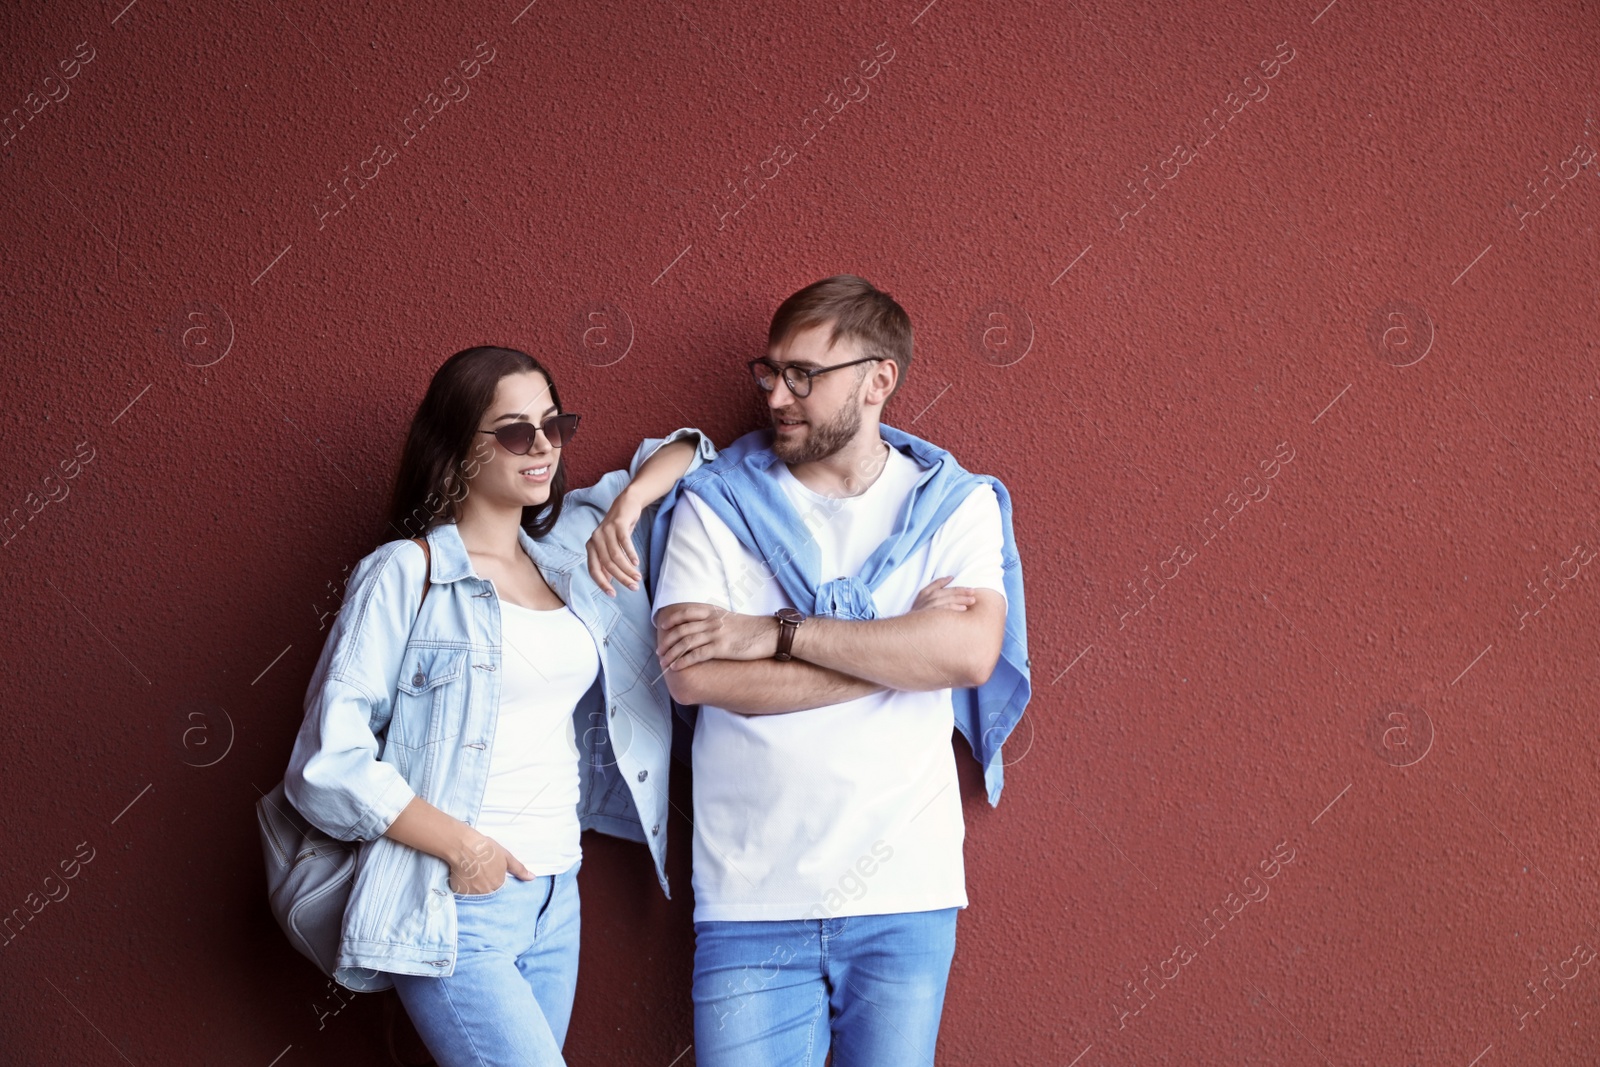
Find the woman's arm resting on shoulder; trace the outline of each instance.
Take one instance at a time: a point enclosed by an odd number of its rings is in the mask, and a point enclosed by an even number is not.
[[[640,445],[630,465],[631,478],[616,494],[586,546],[590,573],[597,585],[609,595],[615,595],[612,579],[620,581],[632,590],[638,590],[642,581],[639,553],[634,533],[644,511],[667,494],[683,475],[715,456],[715,450],[707,436],[697,430],[681,428],[666,439],[647,440]],[[620,480],[623,473],[616,472],[601,481]]]
[[[597,585],[609,595],[616,595],[610,579],[614,578],[636,591],[642,579],[638,554],[633,544],[633,532],[645,508],[666,494],[688,468],[695,454],[695,444],[680,440],[662,446],[642,464],[629,483],[618,493],[587,544],[589,570]]]

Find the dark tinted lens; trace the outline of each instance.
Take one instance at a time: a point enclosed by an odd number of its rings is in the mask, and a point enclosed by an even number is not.
[[[519,422],[497,428],[494,433],[498,441],[509,451],[518,455],[525,455],[530,451],[535,441],[536,427],[529,423]]]
[[[527,422],[519,422],[500,427],[493,431],[498,441],[509,451],[518,455],[527,455],[534,447],[537,431],[542,429],[552,448],[562,448],[575,434],[580,417],[575,414],[563,414],[548,419],[538,426]]]
[[[570,442],[576,432],[579,420],[579,416],[575,414],[563,414],[546,420],[542,425],[546,436],[553,448],[559,448]]]

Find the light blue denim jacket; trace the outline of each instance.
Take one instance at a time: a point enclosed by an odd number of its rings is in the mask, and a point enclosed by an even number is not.
[[[325,644],[306,696],[304,717],[285,777],[285,796],[308,821],[336,839],[361,842],[334,977],[350,989],[377,990],[393,984],[384,972],[442,976],[453,974],[458,936],[447,862],[381,836],[415,795],[471,825],[479,816],[498,713],[501,654],[500,610],[492,584],[475,573],[454,523],[443,523],[430,530],[431,576],[420,548],[406,539],[389,542],[362,559],[349,580],[344,602]],[[558,523],[544,539],[520,533],[521,544],[551,587],[591,632],[600,651],[601,673],[574,712],[580,760],[580,825],[648,845],[664,892],[668,890],[665,862],[671,723],[669,696],[656,659],[648,595],[615,582],[615,600],[600,591],[588,574],[585,544],[615,498],[648,457],[664,443],[685,438],[698,442],[691,470],[716,456],[711,440],[695,429],[641,443],[627,471],[610,472],[592,487],[568,491]],[[638,521],[633,537],[641,561],[648,561],[654,504]]]

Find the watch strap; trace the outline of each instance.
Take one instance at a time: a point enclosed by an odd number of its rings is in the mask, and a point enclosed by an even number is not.
[[[792,659],[791,649],[798,626],[797,622],[781,613],[774,613],[779,625],[779,634],[776,652],[774,658],[780,661],[788,661]]]

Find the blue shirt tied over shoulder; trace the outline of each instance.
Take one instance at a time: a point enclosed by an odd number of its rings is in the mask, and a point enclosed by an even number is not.
[[[1021,565],[1014,538],[1011,500],[998,478],[966,472],[947,450],[891,426],[879,425],[882,439],[914,460],[923,471],[890,537],[869,557],[858,576],[819,582],[819,560],[815,542],[801,535],[805,525],[777,481],[765,473],[779,458],[771,449],[771,430],[757,430],[738,439],[708,464],[686,475],[663,501],[651,538],[650,575],[659,574],[665,551],[672,505],[682,491],[694,491],[728,527],[743,546],[765,560],[790,602],[807,614],[867,620],[877,617],[871,591],[928,541],[973,489],[987,483],[1000,501],[1007,614],[1001,657],[988,681],[976,688],[957,690],[952,694],[956,724],[983,768],[989,804],[996,806],[1003,786],[1002,746],[1022,716],[1031,694]]]

